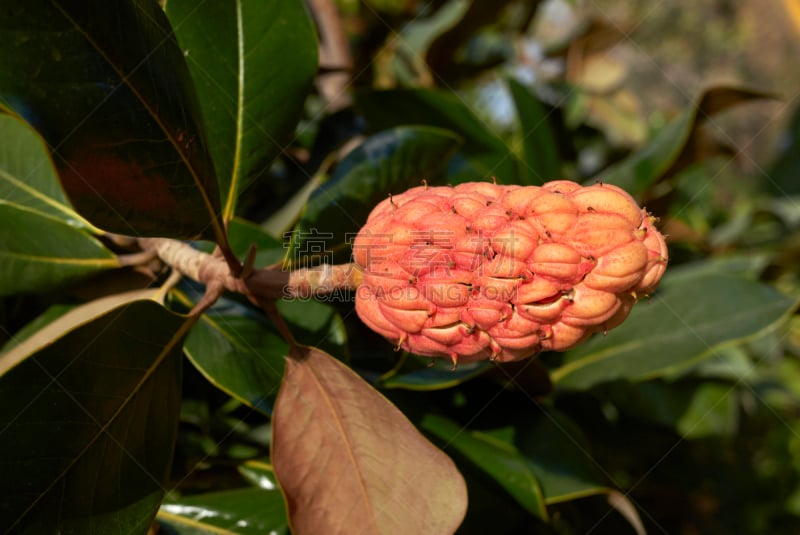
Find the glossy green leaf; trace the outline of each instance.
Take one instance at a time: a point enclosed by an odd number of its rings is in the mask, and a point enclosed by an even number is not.
[[[0,376],[27,358],[25,351],[16,350],[17,346],[24,342],[35,347],[48,344],[62,337],[75,328],[102,316],[112,310],[140,300],[153,300],[159,303],[163,302],[163,291],[159,288],[149,288],[121,293],[108,295],[78,306],[56,305],[25,326],[3,346],[0,352]]]
[[[156,2],[145,0],[67,2],[56,0],[32,0],[7,7],[0,22],[0,104],[23,117],[41,134],[50,147],[64,189],[78,213],[103,230],[124,234],[206,238],[224,242],[216,180],[189,71],[164,14]]]
[[[119,267],[116,257],[95,239],[85,221],[72,210],[61,189],[41,138],[18,118],[0,112],[0,267],[0,295],[30,292],[43,292],[65,283],[105,270]]]
[[[343,318],[337,311],[334,304],[346,303],[351,307],[354,297],[354,292],[343,291],[339,293],[333,293],[314,299],[284,299],[276,302],[277,308],[289,326],[297,342],[306,345],[317,347],[336,356],[342,361],[349,362],[348,336]]]
[[[463,176],[458,177],[464,180],[488,180],[496,176],[498,183],[510,184],[519,182],[517,157],[504,140],[489,130],[487,125],[455,94],[423,89],[399,89],[356,93],[355,98],[356,104],[374,131],[411,124],[419,124],[447,129],[462,136],[464,144],[459,152],[467,159],[469,169],[462,169]]]
[[[278,486],[272,465],[264,461],[256,460],[249,460],[239,465],[238,469],[239,473],[253,485],[266,490],[277,490]]]
[[[350,256],[350,241],[362,226],[373,207],[392,193],[399,193],[426,180],[434,180],[458,146],[459,138],[450,132],[436,128],[422,127],[406,127],[390,130],[371,136],[342,160],[330,180],[312,194],[292,236],[293,256],[288,260],[297,265],[304,256],[325,259],[328,263],[347,262]]]
[[[747,383],[757,380],[759,376],[759,369],[745,347],[737,345],[737,346],[715,348],[715,357],[699,361],[696,365],[680,370],[676,374],[665,376],[665,380],[670,381],[683,379],[700,378],[737,382],[741,381]],[[781,337],[785,334],[779,330],[767,332],[763,339],[772,342],[770,349],[780,351],[782,343],[773,341],[773,337]],[[763,353],[755,353],[761,358],[768,358],[767,351]],[[758,337],[752,342],[756,342],[763,338]]]
[[[0,296],[18,293],[38,293],[47,291],[55,287],[98,272],[119,267],[117,258],[89,233],[64,221],[0,200]]]
[[[533,515],[546,520],[548,515],[541,486],[528,461],[511,442],[503,440],[488,433],[465,429],[452,421],[438,415],[426,415],[421,423],[421,427],[447,443],[446,449],[453,449],[463,456],[471,463],[489,475],[521,505]]]
[[[213,384],[233,397],[269,416],[283,375],[285,357],[288,353],[288,346],[265,316],[250,308],[227,299],[220,299],[209,311],[203,314],[191,331],[185,342],[185,350],[189,359],[202,374]],[[186,294],[179,293],[178,297],[187,305],[191,306],[192,302]]]
[[[282,494],[276,489],[269,491],[258,488],[245,488],[197,495],[165,500],[158,513],[157,518],[161,528],[159,533],[186,535],[260,535],[268,533],[277,535],[289,533],[288,524]]]
[[[191,321],[168,311],[150,298],[158,295],[152,290],[105,298],[77,308],[65,314],[0,357],[0,469],[4,482],[0,494],[0,531],[36,533],[146,532],[164,493],[177,431],[181,380],[181,342]]]
[[[453,533],[462,521],[466,510],[467,491],[464,481],[451,460],[424,438],[399,410],[350,369],[329,355],[316,349],[299,347],[287,361],[286,373],[273,415],[272,462],[285,496],[293,534],[300,535],[327,533]]]
[[[597,384],[618,379],[640,380],[668,375],[715,355],[715,349],[722,344],[732,344],[752,338],[769,329],[778,326],[795,308],[795,301],[779,293],[771,287],[749,279],[721,273],[700,273],[693,276],[677,277],[666,276],[659,291],[647,301],[636,305],[626,322],[603,337],[598,335],[583,345],[566,353],[562,364],[552,372],[551,377],[557,387],[573,389],[585,389]]]
[[[62,220],[77,228],[88,228],[87,222],[76,213],[69,203],[62,189],[45,145],[40,136],[20,118],[0,112],[0,198],[15,206],[26,208],[38,214]]]
[[[613,402],[621,411],[647,422],[655,423],[672,429],[682,437],[688,439],[703,438],[713,436],[732,435],[737,431],[739,411],[738,394],[735,385],[727,382],[705,381],[682,381],[674,383],[666,383],[659,381],[649,381],[639,384],[620,382],[614,383],[603,391],[603,396]]]
[[[422,427],[446,443],[445,451],[454,449],[493,479],[526,509],[542,518],[548,518],[545,506],[596,494],[609,493],[612,489],[602,483],[602,478],[583,434],[569,418],[557,411],[540,406],[527,414],[522,424],[498,428],[477,430],[465,428],[441,416],[427,415],[423,418]]]
[[[617,164],[603,171],[595,178],[619,186],[635,196],[641,195],[647,188],[656,182],[670,170],[685,164],[692,149],[692,137],[699,124],[716,114],[742,103],[771,96],[764,93],[745,89],[718,87],[706,90],[694,104],[663,128],[645,145]]]
[[[278,2],[265,2],[258,0],[220,0],[199,3],[193,0],[167,0],[166,11],[185,55],[199,98],[206,125],[222,198],[223,219],[228,220],[233,216],[237,199],[253,181],[291,141],[317,68],[317,42],[314,28],[301,0],[285,0]]]
[[[765,252],[755,252],[751,254],[738,254],[708,258],[700,261],[669,268],[667,279],[667,284],[675,285],[680,284],[684,281],[689,281],[703,275],[724,274],[757,280],[762,272],[769,264],[770,254]]]
[[[185,348],[188,358],[209,381],[236,399],[269,416],[281,381],[289,347],[272,323],[261,311],[223,297],[201,317],[187,338]],[[281,301],[276,303],[280,312],[298,342],[333,350],[343,357],[347,355],[347,335],[342,318],[331,305],[311,300]],[[185,285],[174,294],[185,307],[192,307],[201,296],[195,288]]]
[[[519,135],[521,141],[523,156],[523,172],[527,177],[524,183],[529,184],[541,184],[548,181],[561,179],[560,160],[553,133],[548,124],[548,113],[540,101],[524,86],[513,78],[508,78],[508,85],[516,107],[520,130]]]
[[[452,364],[444,359],[434,359],[430,366],[426,364],[421,366],[412,365],[406,370],[399,371],[380,380],[380,388],[397,388],[420,391],[430,391],[451,388],[476,377],[492,369],[493,365],[486,361],[461,364],[454,370]],[[408,360],[418,364],[422,359],[411,356]]]
[[[540,405],[538,413],[530,421],[517,426],[514,442],[519,451],[529,460],[533,470],[541,484],[547,505],[612,491],[604,483],[599,473],[601,469],[593,458],[588,442],[582,432],[574,422],[564,414]]]

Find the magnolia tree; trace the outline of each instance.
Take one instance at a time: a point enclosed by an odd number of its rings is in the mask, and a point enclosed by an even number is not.
[[[592,452],[580,406],[594,398],[592,418],[610,425],[613,410],[646,415],[655,396],[667,405],[651,423],[678,428],[684,437],[703,436],[703,420],[736,406],[727,383],[686,381],[709,356],[727,362],[724,348],[774,332],[794,307],[794,300],[757,281],[747,260],[679,266],[661,284],[669,251],[655,219],[633,196],[669,206],[650,189],[684,161],[699,120],[761,94],[729,88],[711,89],[651,143],[582,185],[555,142],[548,110],[529,88],[512,78],[501,79],[517,112],[519,131],[498,135],[455,94],[435,89],[350,89],[353,64],[332,2],[215,2],[128,0],[116,2],[33,0],[5,8],[0,27],[0,176],[3,266],[0,282],[8,322],[0,367],[1,532],[6,533],[212,533],[444,533],[516,529],[534,522],[544,530],[587,529],[604,521],[638,533],[657,520],[627,494],[639,479],[619,481]],[[668,403],[676,396],[690,400],[694,413]],[[467,25],[469,12],[449,13],[455,25]]]

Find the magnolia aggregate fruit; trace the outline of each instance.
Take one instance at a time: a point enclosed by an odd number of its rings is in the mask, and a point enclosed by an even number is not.
[[[356,311],[365,324],[403,349],[425,356],[450,358],[455,363],[489,359],[507,362],[526,358],[542,350],[567,350],[597,332],[606,332],[622,323],[639,297],[654,292],[667,265],[667,246],[649,214],[625,191],[613,185],[599,183],[585,187],[571,181],[553,181],[540,187],[475,183],[441,187],[419,186],[384,200],[374,208],[353,244],[353,258],[363,271],[363,281],[357,292]]]

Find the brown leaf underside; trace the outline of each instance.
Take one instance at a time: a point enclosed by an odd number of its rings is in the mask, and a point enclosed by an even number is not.
[[[410,533],[442,534],[453,533],[463,519],[468,504],[465,482],[450,458],[424,438],[400,411],[350,369],[319,349],[301,347],[288,359],[285,377],[276,403],[273,424],[272,461],[286,499],[293,532],[299,535],[319,533],[405,534]]]

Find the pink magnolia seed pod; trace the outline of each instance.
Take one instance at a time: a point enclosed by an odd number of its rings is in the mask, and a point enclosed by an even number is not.
[[[503,362],[523,359],[543,350],[564,351],[584,341],[593,333],[606,331],[622,324],[639,296],[654,292],[667,265],[667,245],[654,224],[656,220],[639,207],[630,195],[616,186],[600,183],[586,187],[561,179],[538,187],[505,186],[488,183],[466,183],[451,187],[416,187],[376,205],[354,243],[354,260],[365,273],[357,294],[356,311],[364,323],[399,347],[419,355],[450,358],[453,363],[490,359]]]

